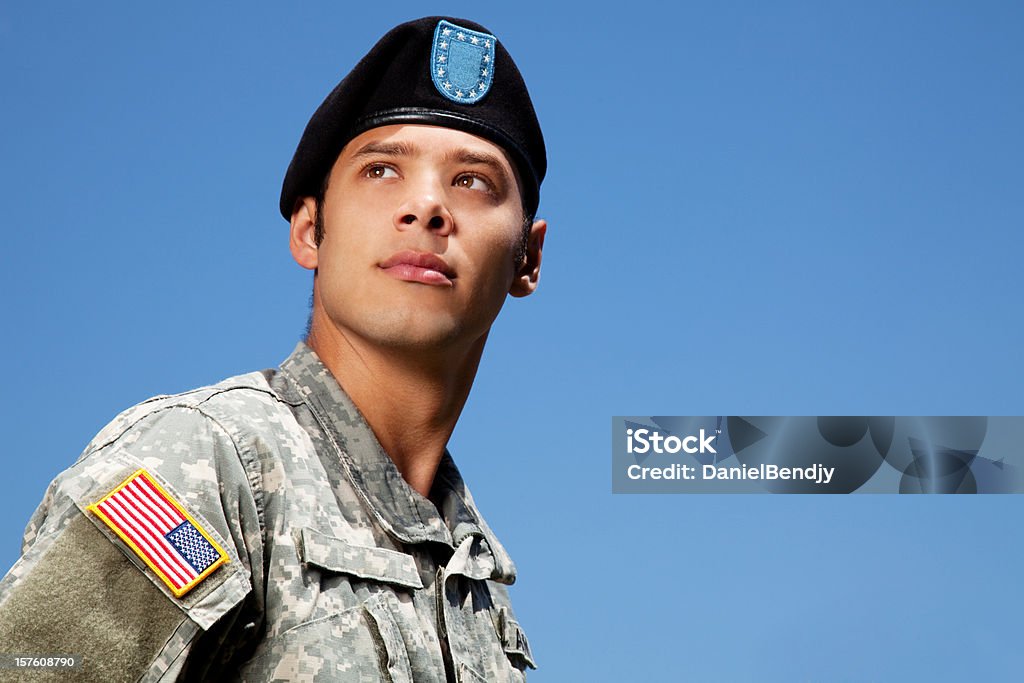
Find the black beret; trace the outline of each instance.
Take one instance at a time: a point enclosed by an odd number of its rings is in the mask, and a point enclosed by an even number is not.
[[[535,214],[539,201],[539,188],[546,171],[546,152],[542,134],[527,88],[511,56],[485,27],[467,20],[435,16],[404,23],[388,32],[322,102],[307,125],[284,178],[279,211],[288,220],[299,197],[315,195],[346,143],[361,133],[380,126],[405,123],[434,125],[461,130],[490,140],[504,149],[520,173],[525,208],[530,215]]]

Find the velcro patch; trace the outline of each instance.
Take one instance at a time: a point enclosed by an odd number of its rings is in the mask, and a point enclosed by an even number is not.
[[[176,597],[182,597],[228,560],[227,554],[220,546],[144,469],[140,469],[88,509],[107,524],[157,575],[168,587]]]

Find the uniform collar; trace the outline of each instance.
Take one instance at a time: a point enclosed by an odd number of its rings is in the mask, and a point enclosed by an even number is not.
[[[314,351],[300,341],[293,352],[281,365],[281,369],[302,402],[307,405],[335,447],[346,476],[367,509],[385,531],[403,543],[439,542],[455,550],[469,537],[479,537],[481,542],[475,543],[477,559],[490,567],[492,580],[511,584],[515,578],[515,568],[507,553],[481,516],[452,458],[446,451],[437,471],[429,500],[408,485],[389,456],[383,450],[373,432],[358,409]]]

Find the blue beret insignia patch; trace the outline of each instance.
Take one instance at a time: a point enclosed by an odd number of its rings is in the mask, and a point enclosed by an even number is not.
[[[485,96],[489,90],[493,81],[496,39],[493,35],[464,28],[443,20],[436,27],[431,55],[431,76],[436,89],[446,98],[462,104],[473,104]]]

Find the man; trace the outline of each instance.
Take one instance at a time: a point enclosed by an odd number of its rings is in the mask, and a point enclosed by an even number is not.
[[[400,25],[383,37],[313,114],[284,179],[280,208],[290,223],[291,251],[298,264],[315,272],[309,334],[280,368],[233,378],[180,395],[155,397],[121,414],[94,439],[75,465],[54,480],[26,530],[22,557],[0,585],[0,643],[5,654],[74,656],[79,666],[54,675],[99,680],[521,681],[533,662],[526,639],[510,608],[505,586],[515,579],[514,565],[478,512],[445,448],[471,387],[489,330],[507,295],[528,296],[537,286],[546,223],[533,219],[546,166],[543,138],[525,86],[512,59],[488,29],[466,20],[431,17]]]

